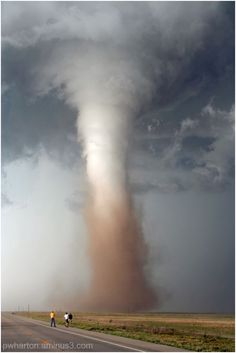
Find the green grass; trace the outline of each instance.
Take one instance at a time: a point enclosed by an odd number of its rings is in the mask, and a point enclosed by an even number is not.
[[[74,316],[72,327],[111,334],[140,340],[155,343],[163,344],[194,351],[206,351],[235,352],[234,329],[234,319],[233,315],[199,314],[164,314],[160,313],[134,314],[119,314],[75,313]],[[32,312],[30,313],[18,313],[21,315],[27,315],[32,318],[47,321],[49,322],[49,313],[39,312]],[[63,324],[63,313],[58,312],[56,318],[58,324]]]

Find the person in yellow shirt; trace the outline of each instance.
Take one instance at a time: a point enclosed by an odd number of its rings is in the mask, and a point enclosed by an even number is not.
[[[55,314],[56,313],[52,310],[50,313],[51,323],[51,328],[52,326],[56,327]]]

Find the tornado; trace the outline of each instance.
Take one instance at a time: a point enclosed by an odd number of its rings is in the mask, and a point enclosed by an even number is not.
[[[145,274],[145,267],[148,254],[142,231],[141,222],[135,213],[135,208],[129,188],[127,169],[127,158],[129,134],[132,118],[121,108],[107,105],[85,106],[81,108],[78,126],[78,132],[83,141],[84,155],[86,159],[89,190],[85,216],[88,232],[88,251],[90,258],[92,272],[89,290],[83,303],[83,308],[94,311],[110,311],[129,312],[150,309],[157,301],[156,294],[150,285]]]
[[[34,49],[32,57],[27,55],[29,66],[30,91],[36,97],[50,94],[68,105],[75,116],[78,115],[77,124],[78,141],[82,144],[83,154],[86,161],[87,183],[87,198],[84,210],[84,215],[87,228],[88,252],[91,272],[90,285],[84,299],[79,291],[73,291],[77,308],[98,311],[136,311],[156,309],[160,300],[160,290],[153,290],[148,269],[148,251],[142,229],[142,219],[137,214],[129,180],[129,160],[130,142],[134,133],[134,122],[141,118],[154,119],[170,101],[178,105],[180,101],[195,95],[200,86],[198,79],[194,90],[189,89],[188,82],[193,82],[191,61],[201,56],[211,34],[211,22],[215,26],[221,7],[216,2],[188,4],[180,2],[173,8],[172,3],[156,2],[99,2],[47,2],[37,5],[32,2],[23,2],[20,6],[12,1],[11,19],[5,22],[3,40],[5,46],[16,46],[17,50],[25,49],[28,54]],[[80,260],[73,271],[79,272]],[[16,18],[23,18],[21,26]],[[67,283],[64,288],[67,294]],[[78,228],[78,244],[80,230]]]

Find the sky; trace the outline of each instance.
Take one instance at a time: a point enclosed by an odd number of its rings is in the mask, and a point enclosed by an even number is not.
[[[132,113],[129,133],[124,137],[129,145],[127,169],[131,189],[149,251],[147,269],[149,280],[159,293],[161,303],[153,310],[181,312],[217,312],[230,313],[234,311],[234,99],[234,2],[228,2],[40,2],[5,2],[1,4],[2,16],[2,246],[2,310],[31,307],[36,310],[67,307],[74,296],[79,303],[81,294],[88,284],[91,270],[87,253],[87,233],[84,220],[84,208],[87,190],[86,165],[82,141],[77,136],[77,117],[85,102],[102,99],[102,103],[119,104]]]

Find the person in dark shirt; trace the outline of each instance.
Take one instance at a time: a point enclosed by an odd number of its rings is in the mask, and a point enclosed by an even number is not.
[[[72,323],[73,315],[70,313],[69,312],[68,318],[70,321],[70,323]]]

